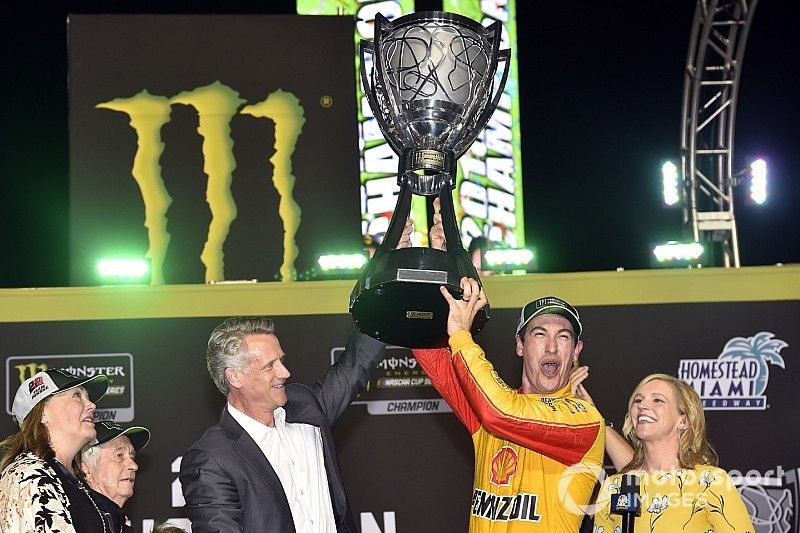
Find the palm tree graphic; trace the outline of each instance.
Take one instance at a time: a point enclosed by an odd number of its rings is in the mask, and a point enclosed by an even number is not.
[[[762,395],[767,387],[769,376],[769,364],[774,364],[785,370],[785,360],[779,355],[780,351],[789,345],[785,341],[775,338],[773,333],[762,331],[751,337],[738,337],[732,338],[726,343],[718,360],[755,361],[758,366],[758,372],[755,381],[754,395]]]

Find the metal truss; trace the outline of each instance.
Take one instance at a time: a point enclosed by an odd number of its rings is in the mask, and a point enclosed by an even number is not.
[[[681,151],[683,181],[686,200],[683,215],[684,225],[694,239],[721,248],[724,267],[740,267],[738,239],[735,219],[733,190],[736,178],[733,168],[734,136],[739,81],[747,38],[758,0],[698,0],[691,32],[684,81]]]

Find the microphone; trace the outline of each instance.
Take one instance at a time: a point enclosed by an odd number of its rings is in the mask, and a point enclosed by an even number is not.
[[[634,528],[635,518],[641,515],[640,479],[637,475],[629,474],[622,475],[622,478],[619,493],[611,495],[610,510],[611,513],[621,515],[622,519],[621,533],[634,533]]]

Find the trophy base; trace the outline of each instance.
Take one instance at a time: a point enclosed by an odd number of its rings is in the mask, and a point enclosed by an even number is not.
[[[447,347],[448,343],[447,322],[449,307],[438,287],[444,285],[454,298],[461,298],[460,279],[464,277],[479,278],[465,251],[446,252],[429,248],[406,248],[391,251],[370,261],[366,266],[351,296],[350,310],[360,331],[388,344],[413,348]],[[472,333],[480,332],[488,319],[487,306],[479,311],[473,322]]]

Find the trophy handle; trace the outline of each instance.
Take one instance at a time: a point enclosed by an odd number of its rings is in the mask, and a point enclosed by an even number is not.
[[[364,92],[368,99],[370,106],[373,110],[378,109],[377,105],[377,101],[374,95],[366,68],[366,56],[374,57],[374,45],[371,41],[361,40],[359,44],[360,58],[360,67],[361,79]]]
[[[373,259],[377,259],[388,252],[396,249],[398,245],[404,229],[406,220],[410,214],[412,199],[413,195],[410,183],[406,181],[401,184],[397,202],[388,228],[383,240],[376,250]]]
[[[498,64],[502,61],[504,66],[501,80],[494,89],[494,93],[490,104],[485,107],[483,112],[476,123],[486,125],[497,107],[507,80],[510,69],[511,60],[511,53],[510,49],[498,50],[497,58]],[[469,148],[469,144],[464,149],[457,157],[460,157]]]
[[[391,133],[391,129],[387,123],[381,109],[375,94],[374,82],[371,83],[371,74],[367,72],[366,63],[366,59],[369,55],[374,63],[375,43],[365,40],[361,40],[359,44],[360,58],[360,70],[363,89],[368,101],[369,105],[385,139],[392,149],[400,156],[403,151],[403,147],[398,144]],[[378,12],[376,22],[380,22],[379,19],[387,20]],[[378,28],[376,29],[376,39],[377,35]]]

